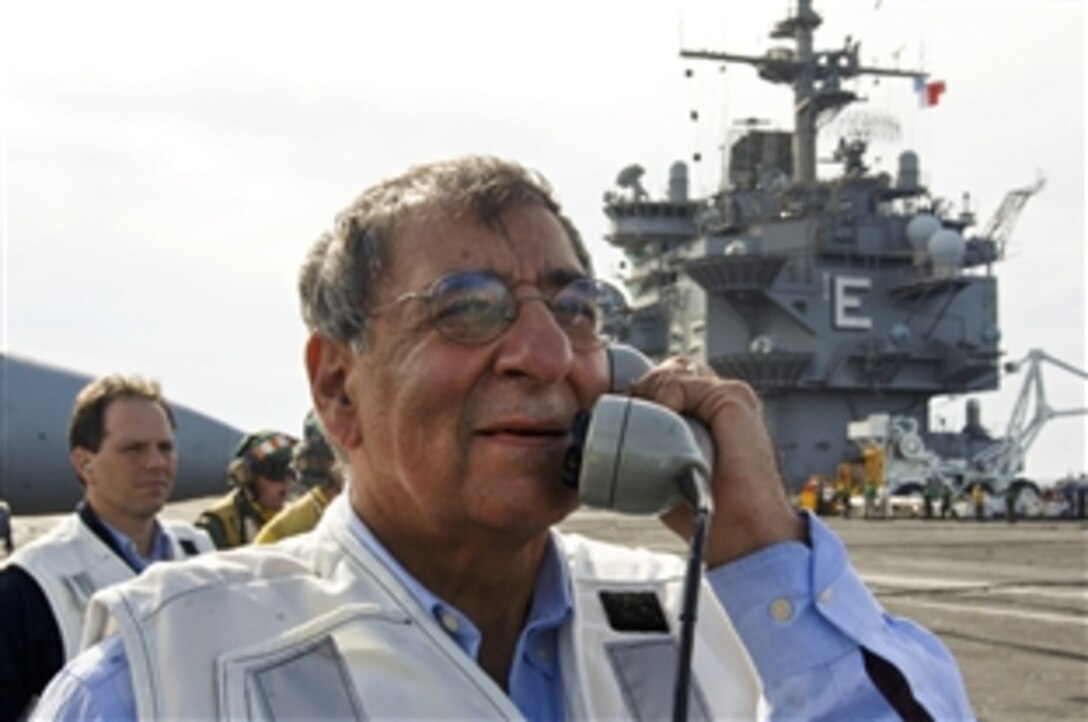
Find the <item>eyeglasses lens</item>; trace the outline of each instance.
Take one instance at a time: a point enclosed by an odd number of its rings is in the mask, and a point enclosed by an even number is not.
[[[437,329],[449,340],[466,345],[480,345],[494,340],[511,326],[518,314],[518,301],[504,282],[498,278],[482,273],[460,273],[441,278],[428,293],[431,318]],[[607,342],[626,306],[621,293],[611,285],[594,279],[579,279],[565,286],[547,303],[559,324],[569,336],[573,349],[592,350]]]
[[[602,341],[600,335],[602,312],[598,300],[598,283],[591,279],[584,279],[572,283],[565,287],[552,299],[551,308],[558,322],[571,338],[572,346],[577,349],[586,350],[599,346]]]
[[[480,274],[465,273],[448,276],[440,280],[430,293],[430,310],[432,322],[445,337],[458,343],[472,345],[487,343],[500,335],[510,324],[516,316],[516,309],[509,291],[499,279]]]

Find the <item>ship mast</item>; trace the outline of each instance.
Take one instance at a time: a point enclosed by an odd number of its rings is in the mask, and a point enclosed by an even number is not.
[[[816,136],[819,119],[826,112],[837,112],[859,98],[856,94],[841,87],[842,81],[864,75],[914,78],[923,83],[927,76],[925,72],[863,66],[858,61],[860,42],[850,42],[849,37],[842,50],[816,51],[813,46],[814,31],[822,22],[822,18],[812,7],[812,0],[798,0],[795,13],[776,24],[770,34],[771,39],[794,39],[797,50],[782,47],[770,49],[763,57],[708,50],[682,49],[681,57],[750,64],[756,68],[761,78],[768,82],[792,85],[794,92],[795,127],[792,147],[794,184],[809,186],[816,182]]]

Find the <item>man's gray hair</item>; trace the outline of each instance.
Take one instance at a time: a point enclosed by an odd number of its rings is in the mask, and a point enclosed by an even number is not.
[[[436,214],[436,221],[464,218],[495,227],[506,210],[524,204],[537,205],[553,213],[560,222],[587,273],[592,273],[591,259],[575,226],[562,212],[547,181],[540,175],[512,162],[488,156],[471,156],[417,166],[366,190],[338,216],[333,229],[319,237],[310,250],[300,272],[299,283],[302,316],[309,329],[350,345],[359,352],[367,345],[367,321],[374,305],[376,285],[389,269],[389,245],[396,242],[399,228],[409,219],[424,214]]]

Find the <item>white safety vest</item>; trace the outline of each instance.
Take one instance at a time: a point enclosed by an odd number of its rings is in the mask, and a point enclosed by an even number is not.
[[[88,527],[77,514],[71,514],[60,520],[53,528],[16,552],[7,562],[26,571],[38,584],[47,599],[60,633],[65,660],[71,659],[80,649],[84,615],[89,601],[94,593],[111,585],[136,577],[135,571]],[[171,545],[171,558],[178,559],[214,550],[211,540],[203,531],[183,522],[159,520]]]
[[[130,664],[139,719],[341,719],[345,720],[397,718],[518,719],[522,715],[502,689],[456,643],[427,609],[354,537],[349,527],[351,509],[343,494],[327,510],[315,532],[272,546],[242,548],[178,564],[155,566],[135,581],[102,591],[91,600],[84,643],[89,644],[112,632],[120,632]],[[573,581],[574,615],[560,630],[559,652],[567,719],[656,719],[670,716],[683,565],[677,557],[615,546],[555,533]],[[761,690],[757,674],[737,634],[708,586],[704,584],[694,650],[690,718],[753,719],[760,708]]]

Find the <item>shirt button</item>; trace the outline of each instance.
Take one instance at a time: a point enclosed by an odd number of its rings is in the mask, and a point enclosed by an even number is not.
[[[772,618],[779,622],[785,622],[792,618],[793,614],[793,606],[790,601],[784,598],[778,598],[771,603],[769,611]]]
[[[818,598],[819,602],[826,604],[832,601],[834,597],[834,592],[832,588],[828,587],[821,592]]]
[[[549,661],[549,654],[548,649],[543,645],[539,645],[536,650],[536,656],[539,662],[546,665]]]
[[[439,615],[439,620],[442,626],[451,634],[457,634],[459,627],[459,623],[456,617],[448,611],[442,611]]]

